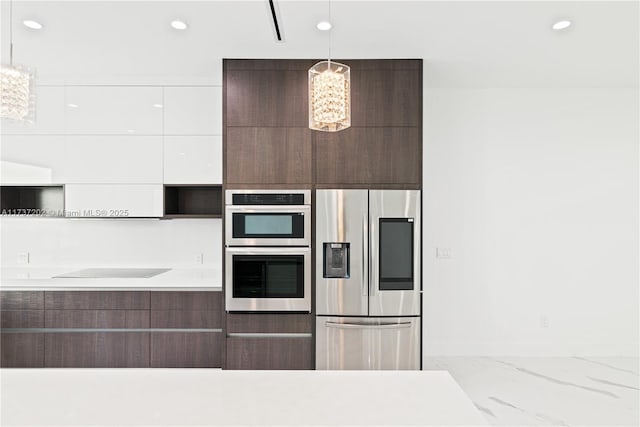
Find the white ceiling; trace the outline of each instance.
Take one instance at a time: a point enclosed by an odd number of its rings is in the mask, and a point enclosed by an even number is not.
[[[591,1],[501,1],[497,2],[421,1],[350,1],[332,0],[332,56],[336,58],[423,58],[425,62],[425,84],[429,86],[494,87],[638,87],[639,72],[639,2]],[[328,1],[279,1],[285,43],[276,43],[266,0],[246,1],[46,1],[38,2],[14,0],[13,11],[14,62],[36,67],[40,84],[221,84],[219,58],[312,58],[328,56],[329,36],[315,29],[315,24],[328,16]],[[7,63],[8,1],[2,0],[3,63]],[[570,18],[575,24],[565,32],[555,32],[549,28],[559,18]],[[185,20],[191,26],[184,33],[173,30],[168,23],[175,18]],[[24,19],[34,19],[46,26],[40,31],[29,30],[22,25]]]

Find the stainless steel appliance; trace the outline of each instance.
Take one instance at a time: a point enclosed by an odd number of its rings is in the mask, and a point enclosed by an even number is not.
[[[311,196],[309,190],[227,190],[225,194],[227,203],[225,211],[225,243],[225,303],[227,311],[292,311],[311,312]]]
[[[311,238],[311,196],[309,190],[226,190],[225,197],[226,202],[225,213],[226,226],[225,233],[225,241],[227,246],[310,246]]]
[[[420,190],[316,190],[316,369],[420,369],[420,304],[421,282],[420,255]]]
[[[226,279],[226,311],[311,311],[311,252],[309,247],[235,247],[226,249],[225,265]]]

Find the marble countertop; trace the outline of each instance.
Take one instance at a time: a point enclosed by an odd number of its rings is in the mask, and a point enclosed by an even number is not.
[[[6,369],[0,373],[2,425],[225,425],[355,426],[450,425],[483,426],[488,424],[459,386],[446,371],[232,371],[193,369]]]
[[[220,291],[222,287],[222,273],[220,268],[191,268],[179,267],[149,278],[53,278],[54,276],[95,266],[45,267],[3,268],[0,278],[0,290],[115,290],[203,290]],[[119,268],[123,267],[128,268],[135,267],[140,268],[149,266],[111,266]],[[166,268],[171,266],[160,266]]]

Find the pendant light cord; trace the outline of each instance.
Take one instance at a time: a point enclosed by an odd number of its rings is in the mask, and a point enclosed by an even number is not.
[[[329,22],[332,27],[332,28],[329,29],[329,46],[328,63],[328,67],[330,70],[331,64],[331,54],[332,38],[333,25],[331,17],[331,0],[329,0],[328,3],[328,8]]]
[[[10,10],[10,20],[9,24],[10,32],[10,66],[13,67],[13,0],[10,0],[9,6]]]

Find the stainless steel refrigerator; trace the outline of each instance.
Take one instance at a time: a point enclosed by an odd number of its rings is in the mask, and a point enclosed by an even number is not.
[[[420,249],[421,245],[420,190],[316,190],[316,228],[315,237],[316,259],[316,369],[377,369],[403,370],[420,369],[420,316],[421,274]]]

